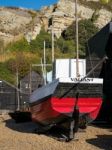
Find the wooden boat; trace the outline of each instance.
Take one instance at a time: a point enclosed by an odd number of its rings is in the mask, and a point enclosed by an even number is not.
[[[19,108],[21,109],[17,110],[16,110],[12,112],[10,112],[8,113],[11,118],[17,123],[21,123],[28,122],[32,121],[31,116],[31,114],[29,106],[27,105],[27,106],[23,108],[22,109],[20,105]]]
[[[13,111],[15,112],[10,112],[9,115],[10,115],[12,119],[14,119],[16,123],[19,123],[28,122],[32,121],[31,116],[31,112],[29,111]]]
[[[83,78],[61,77],[53,80],[52,82],[45,85],[39,88],[32,93],[30,99],[30,108],[32,116],[32,120],[42,125],[47,127],[49,126],[50,127],[64,123],[69,123],[68,129],[69,127],[69,130],[73,120],[77,119],[77,124],[83,128],[89,123],[96,119],[97,116],[99,112],[102,102],[102,85],[103,81],[102,79],[94,78]],[[75,130],[77,130],[74,125]],[[62,66],[59,67],[62,68]],[[76,114],[80,113],[79,114],[79,115]]]
[[[94,78],[87,78],[86,75],[82,77],[83,76],[79,76],[80,72],[78,50],[78,35],[76,35],[76,44],[77,50],[76,65],[73,67],[72,68],[70,64],[67,70],[67,68],[64,63],[62,63],[64,64],[57,66],[61,68],[59,72],[62,71],[61,75],[56,77],[56,71],[54,68],[53,73],[54,77],[52,81],[52,82],[46,84],[39,88],[32,93],[30,97],[30,108],[32,116],[32,120],[40,124],[48,129],[49,128],[56,125],[63,124],[67,124],[68,125],[69,133],[67,139],[68,140],[70,140],[74,138],[73,133],[77,132],[79,125],[83,127],[85,127],[87,123],[88,123],[94,120],[97,116],[99,112],[102,102],[102,85],[103,81],[102,79]],[[76,18],[76,33],[78,33],[78,24],[77,15]],[[73,69],[74,67],[76,72],[73,77],[71,74]],[[46,67],[46,64],[45,55],[44,56],[44,62],[43,66]],[[68,71],[67,76],[65,76],[65,75],[67,71]],[[66,69],[63,71],[62,67]],[[76,8],[77,6],[77,2],[75,6]],[[45,47],[44,49],[44,54],[45,54]],[[44,70],[46,70],[45,67]]]
[[[80,115],[81,114],[86,114],[87,120],[85,121],[90,122],[96,118],[100,109],[102,101],[102,82],[99,78],[100,82],[95,82],[95,79],[89,79],[88,77],[88,80],[94,80],[93,83],[83,82],[79,84],[78,89],[79,87],[78,91],[77,91],[77,81],[75,84],[72,80],[70,84],[66,82],[66,80],[65,78],[63,83],[62,80],[63,79],[57,79],[43,87],[38,89],[32,93],[32,95],[30,99],[30,104],[32,116],[33,121],[38,122],[39,122],[42,124],[47,125],[55,123],[59,123],[60,119],[62,122],[62,118],[66,118],[72,116],[74,109],[74,108],[76,104],[79,108]],[[79,91],[80,90],[78,101],[77,103],[76,99],[76,96]],[[69,88],[70,90],[71,91],[67,92]],[[98,81],[97,78],[96,81]]]

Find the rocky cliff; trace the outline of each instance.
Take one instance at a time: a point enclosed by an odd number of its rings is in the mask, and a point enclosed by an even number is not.
[[[31,10],[22,9],[18,8],[0,8],[0,40],[2,39],[5,43],[10,42],[14,40],[17,40],[23,36],[30,42],[30,40],[35,39],[38,34],[39,34],[42,27],[44,27],[46,31],[51,32],[52,28],[54,31],[55,35],[59,38],[62,32],[62,31],[66,30],[66,28],[72,24],[75,19],[75,5],[74,0],[59,0],[57,4],[47,7],[46,6],[42,8],[39,12]],[[112,10],[111,5],[104,5],[100,4],[97,0],[79,0],[78,3],[78,16],[79,20],[84,19],[88,19],[94,17],[95,21],[94,20],[95,25],[101,28],[111,20],[112,16]]]
[[[54,31],[57,37],[59,37],[60,36],[62,31],[66,29],[75,19],[75,5],[74,0],[59,0],[59,2],[54,6],[49,7],[45,7],[41,10],[47,18],[52,18],[53,25],[54,27]],[[96,17],[94,23],[97,27],[102,28],[104,26],[111,20],[112,16],[112,8],[107,6],[108,5],[103,5],[97,0],[79,0],[77,5],[78,9],[78,16],[79,20],[84,19],[88,19],[94,17]],[[49,25],[48,30],[51,30],[51,23],[50,26]]]

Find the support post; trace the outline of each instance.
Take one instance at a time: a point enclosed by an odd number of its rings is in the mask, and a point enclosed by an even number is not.
[[[79,93],[77,91],[76,96],[76,102],[74,108],[74,109],[70,122],[70,129],[69,136],[69,140],[72,140],[74,137],[74,132],[75,134],[78,130],[79,124],[79,109],[77,105]],[[75,139],[76,139],[76,138],[75,137]]]

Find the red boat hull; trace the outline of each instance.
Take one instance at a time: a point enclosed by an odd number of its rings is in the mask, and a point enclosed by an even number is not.
[[[64,119],[70,117],[72,114],[74,110],[74,107],[76,103],[76,98],[64,98],[50,97],[52,98],[48,98],[41,103],[36,105],[36,104],[31,106],[32,120],[36,122],[38,122],[44,125],[52,124],[54,123],[58,123]],[[77,105],[79,108],[79,110],[80,114],[84,114],[88,117],[89,121],[93,121],[97,116],[99,112],[102,102],[102,98],[97,97],[92,98],[88,97],[90,98],[79,98],[78,101]]]

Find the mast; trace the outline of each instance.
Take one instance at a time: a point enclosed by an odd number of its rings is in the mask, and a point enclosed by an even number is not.
[[[20,100],[18,87],[19,81],[18,69],[18,65],[17,67],[16,72],[16,84],[17,96],[17,109],[19,112],[20,108]]]
[[[32,64],[32,67],[38,66],[41,67],[42,71],[42,73],[44,81],[44,85],[48,84],[47,83],[47,72],[46,67],[49,66],[53,66],[51,64],[47,64],[46,61],[46,42],[44,40],[44,46],[43,51],[44,55],[43,53],[43,58],[41,58],[41,64]]]
[[[76,29],[75,27],[76,35],[76,77],[79,77],[80,76],[79,71],[79,45],[78,32],[78,20],[77,7],[77,0],[75,0],[75,21]]]
[[[53,20],[52,21],[52,65],[54,61],[54,31]]]
[[[46,86],[46,55],[45,50],[46,44],[44,40],[44,83]]]
[[[30,63],[30,96],[32,92],[32,67]]]

